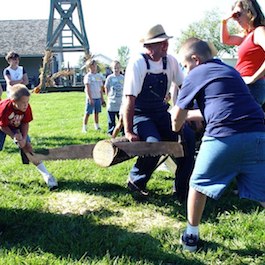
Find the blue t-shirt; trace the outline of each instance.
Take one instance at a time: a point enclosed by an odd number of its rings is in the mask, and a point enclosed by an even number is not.
[[[205,135],[215,137],[223,137],[232,135],[237,133],[250,132],[265,131],[264,118],[264,112],[251,95],[247,86],[236,70],[217,59],[213,59],[202,64],[192,69],[184,81],[178,95],[177,104],[181,109],[192,109],[195,98],[202,113],[206,123]]]

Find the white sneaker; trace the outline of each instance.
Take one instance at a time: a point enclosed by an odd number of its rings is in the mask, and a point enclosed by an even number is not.
[[[83,133],[87,133],[87,128],[83,127],[82,130]]]
[[[50,190],[53,190],[58,188],[58,183],[56,179],[50,174],[46,180],[45,178],[45,181]]]

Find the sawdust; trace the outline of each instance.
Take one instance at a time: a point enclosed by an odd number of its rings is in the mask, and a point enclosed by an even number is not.
[[[179,229],[179,224],[176,219],[169,217],[166,212],[162,213],[154,207],[148,208],[143,205],[138,207],[132,206],[121,206],[111,199],[100,196],[93,195],[77,192],[62,192],[60,193],[55,193],[47,202],[47,211],[54,213],[66,215],[76,215],[81,216],[92,215],[96,217],[98,223],[106,225],[110,224],[119,226],[135,232],[141,232],[145,233],[151,231],[154,227],[157,228],[169,227]]]

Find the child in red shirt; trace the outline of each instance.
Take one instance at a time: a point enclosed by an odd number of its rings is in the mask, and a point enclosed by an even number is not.
[[[34,159],[33,151],[28,134],[29,124],[33,119],[31,108],[29,104],[30,93],[25,85],[18,84],[11,87],[10,92],[10,98],[4,100],[0,102],[0,151],[2,150],[5,141],[6,135],[10,136],[18,146],[20,148],[23,162],[27,164],[31,162],[35,165],[43,177],[44,180],[50,189],[51,190],[58,188],[58,184],[56,180],[47,170],[44,164],[36,159]]]

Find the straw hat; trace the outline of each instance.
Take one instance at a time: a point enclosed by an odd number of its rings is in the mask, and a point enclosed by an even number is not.
[[[150,29],[149,30],[144,38],[143,38],[139,41],[142,42],[144,44],[148,44],[162,42],[169,39],[170,38],[172,38],[172,36],[168,36],[165,32],[164,27],[163,29],[162,25],[158,24]]]

